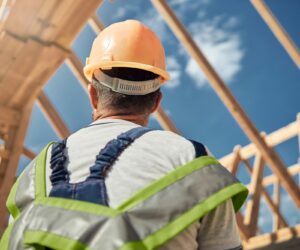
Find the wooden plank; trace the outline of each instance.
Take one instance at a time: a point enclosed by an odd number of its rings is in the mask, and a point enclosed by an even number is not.
[[[297,116],[296,120],[297,126],[298,143],[298,151],[299,155],[298,162],[300,162],[300,113],[298,113]]]
[[[10,154],[13,146],[13,141],[15,137],[17,127],[9,127],[9,129],[6,134],[4,140],[4,144],[5,150],[7,150]],[[3,181],[4,176],[7,169],[7,165],[8,163],[9,157],[7,158],[2,158],[0,164],[0,181],[1,179],[0,186],[0,191],[1,193],[1,188]]]
[[[232,163],[228,166],[230,166],[229,170],[235,177],[239,167],[239,165],[241,161],[240,152],[241,148],[240,145],[236,145],[238,146],[235,146],[233,152],[234,150],[234,156],[232,160]]]
[[[8,16],[16,1],[14,0],[5,0],[7,1],[2,1],[1,5],[0,6],[1,7],[3,8],[1,13],[1,11],[0,10],[1,15],[0,16],[0,30],[3,30],[3,27]]]
[[[264,177],[263,181],[263,185],[266,187],[270,185],[276,183],[274,182],[278,181],[278,177],[277,176],[273,174],[274,175],[271,175]],[[291,176],[295,175],[300,173],[300,163],[293,165],[287,168],[288,171]]]
[[[20,52],[25,44],[25,42],[13,36],[7,32],[3,30],[0,34],[0,103],[4,103],[7,96],[10,92],[5,90],[8,88],[12,88],[12,87],[14,83],[10,82],[5,82],[4,79],[5,76],[9,70],[15,62],[17,56]],[[13,93],[12,91],[11,94]]]
[[[2,143],[0,146],[0,157],[3,161],[3,159],[8,159],[9,157],[9,149],[8,151]]]
[[[61,138],[63,138],[67,137],[70,133],[69,129],[68,128],[59,114],[47,96],[42,90],[37,99],[37,103],[52,127]]]
[[[59,66],[64,60],[67,54],[64,50],[59,47],[53,45],[51,46],[42,46],[41,50],[37,54],[36,61],[31,67],[30,72],[28,72],[28,76],[24,79],[22,83],[15,92],[13,96],[9,102],[9,106],[19,108],[30,99],[35,99],[43,86],[52,75]],[[51,58],[51,60],[48,59]]]
[[[8,17],[3,26],[3,29],[7,30],[11,32],[20,36],[25,37],[29,35],[30,33],[30,29],[29,29],[31,25],[35,20],[35,14],[37,13],[44,1],[42,0],[30,0],[30,3],[26,0],[17,0],[19,1],[15,1],[15,3],[9,13]]]
[[[66,11],[71,7],[70,2],[71,1],[50,0],[52,1],[43,1],[43,3],[41,7],[36,14],[36,18],[35,20],[30,26],[31,35],[37,37],[42,40],[44,41],[53,42],[53,32],[60,27],[59,24],[60,18],[56,18],[59,17],[63,17],[62,13],[63,11],[65,16],[66,15]],[[52,38],[51,35],[47,37],[45,34],[52,34]]]
[[[25,43],[26,42],[14,36],[5,30],[0,32],[0,82],[10,66],[12,64],[20,50],[24,45]]]
[[[87,79],[85,77],[83,71],[83,65],[80,60],[77,56],[74,51],[71,51],[69,54],[67,60],[66,58],[66,63],[69,68],[74,75],[78,80],[85,92],[88,94],[88,92],[87,87],[89,83]]]
[[[266,142],[269,147],[273,147],[279,144],[296,136],[297,136],[298,127],[297,126],[297,122],[293,122],[271,133],[265,137]],[[256,147],[253,143],[251,143],[241,148],[240,153],[242,159],[247,159],[255,155],[258,151]],[[225,156],[218,160],[225,166],[226,166],[231,162],[233,157],[234,157],[234,153]]]
[[[29,149],[25,147],[23,147],[23,155],[27,157],[28,159],[33,160],[36,156],[36,154],[32,151]]]
[[[256,233],[257,229],[257,225],[259,213],[260,202],[260,198],[262,187],[262,183],[264,166],[264,162],[260,154],[258,154],[255,159],[254,167],[252,173],[251,184],[253,192],[250,199],[248,201],[246,206],[245,217],[244,223],[249,227],[249,230],[251,235],[249,236],[254,236]]]
[[[0,139],[5,140],[7,134],[9,129],[9,125],[7,124],[0,123]]]
[[[103,1],[101,0],[88,0],[90,1],[83,0],[79,0],[81,1],[77,1],[77,4],[75,9],[73,12],[66,16],[67,18],[66,19],[61,21],[60,25],[65,28],[60,30],[57,34],[57,38],[55,41],[62,46],[71,42],[72,42],[75,37],[73,35],[72,37],[66,34],[77,34],[83,27],[86,23],[86,22],[89,18],[95,11]],[[73,17],[76,16],[76,18]]]
[[[96,13],[94,13],[90,18],[88,21],[88,23],[91,27],[95,33],[95,34],[99,34],[105,27],[103,23],[101,22]]]
[[[204,73],[214,89],[248,137],[256,146],[261,153],[263,158],[272,169],[274,173],[279,176],[280,180],[285,187],[287,191],[291,196],[297,207],[300,209],[300,190],[296,183],[289,175],[283,162],[273,149],[268,147],[267,143],[262,139],[257,129],[238,102],[232,94],[227,86],[214,69],[203,54],[195,42],[169,6],[165,0],[152,0],[152,3],[165,19],[171,29],[187,50],[195,60]]]
[[[300,67],[300,53],[297,47],[291,38],[276,18],[268,7],[263,0],[250,0],[257,11],[261,16],[279,41],[287,52],[298,67],[299,69]]]
[[[19,110],[13,109],[6,106],[0,105],[0,123],[3,123],[7,125],[14,126],[18,125],[20,121],[21,115]]]
[[[16,130],[11,142],[9,149],[11,153],[9,159],[5,168],[6,169],[4,177],[2,180],[2,183],[0,193],[0,233],[6,227],[7,223],[7,212],[5,206],[6,200],[8,196],[10,190],[14,182],[19,160],[19,158],[23,151],[23,145],[28,125],[30,120],[32,108],[33,106],[33,102],[27,104],[22,111],[22,115],[19,126]]]
[[[13,70],[9,70],[4,77],[2,82],[6,87],[5,93],[7,93],[2,100],[5,104],[12,101],[16,98],[16,94],[20,95],[24,89],[23,83],[30,75],[32,71],[33,67],[37,62],[40,50],[43,48],[43,45],[38,42],[33,40],[29,40],[22,48],[15,61],[11,66]]]
[[[299,239],[300,237],[300,225],[297,225],[291,228],[285,228],[281,229],[274,233],[270,233],[250,238],[247,242],[244,243],[244,246],[245,250],[264,249],[262,250],[269,249],[274,249],[272,250],[281,249],[290,249],[290,250],[294,249],[298,249],[299,245],[299,243],[297,247],[293,248],[287,248],[282,245],[281,248],[276,248],[276,244],[287,242],[293,239]]]
[[[273,195],[274,204],[280,209],[280,195],[281,197],[280,190],[280,183],[278,179],[274,184],[274,188]],[[274,232],[278,230],[280,227],[281,226],[279,218],[277,214],[273,214],[273,230]]]
[[[162,128],[166,130],[171,131],[177,134],[180,134],[179,130],[177,129],[175,125],[168,116],[165,112],[161,106],[159,106],[157,112],[156,110],[155,114],[154,114],[157,120],[162,127]]]
[[[281,224],[285,227],[289,226],[288,225],[281,213],[278,206],[275,204],[269,194],[265,189],[266,188],[261,188],[261,191],[263,196],[273,213],[274,213],[278,216],[278,220],[279,218]],[[252,175],[252,168],[250,163],[249,160],[244,160],[245,165],[247,170],[248,170],[249,174]]]

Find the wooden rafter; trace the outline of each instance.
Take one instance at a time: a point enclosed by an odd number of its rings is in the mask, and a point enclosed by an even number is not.
[[[280,207],[280,183],[278,179],[274,184],[274,188],[273,195],[274,204],[278,207]],[[277,231],[281,226],[280,220],[278,215],[274,213],[273,216],[273,231]]]
[[[175,133],[180,134],[179,130],[177,129],[175,125],[168,116],[164,110],[160,105],[158,108],[158,109],[155,114],[154,114],[157,120],[163,129],[174,132]]]
[[[1,123],[12,126],[16,126],[20,121],[21,114],[20,114],[19,110],[13,109],[14,108],[9,108],[6,106],[0,105],[0,123]]]
[[[12,128],[11,133],[11,138],[10,142],[6,144],[10,153],[9,161],[5,161],[5,165],[1,163],[2,167],[6,170],[4,174],[4,178],[2,179],[2,183],[0,191],[0,235],[2,230],[7,224],[7,219],[6,215],[7,213],[6,209],[4,205],[9,192],[11,187],[15,180],[15,177],[18,165],[19,159],[23,151],[23,146],[26,133],[28,125],[30,120],[33,103],[32,101],[26,105],[22,111],[22,114],[19,127],[15,128]]]
[[[265,234],[250,238],[247,242],[244,242],[244,247],[246,250],[261,249],[298,249],[299,245],[299,239],[298,241],[296,240],[290,244],[286,247],[282,246],[278,248],[276,248],[276,244],[278,244],[284,241],[290,240],[293,239],[300,238],[300,225],[296,225],[295,227],[289,228],[284,228],[277,231],[277,232]],[[270,247],[267,246],[272,246]]]
[[[262,187],[260,187],[261,192],[263,197],[265,198],[266,202],[269,206],[273,213],[277,215],[280,222],[284,227],[287,227],[288,225],[281,213],[279,208],[274,202],[267,191]],[[243,161],[245,164],[246,168],[248,171],[250,175],[254,174],[250,163],[249,160],[245,160]]]
[[[59,137],[63,138],[67,137],[70,133],[69,129],[68,128],[59,114],[47,96],[43,91],[41,91],[37,99],[37,103],[50,124],[59,136]]]
[[[278,177],[277,176],[273,174],[273,175],[268,176],[264,177],[263,182],[263,184],[265,187],[270,185],[273,184],[278,181]],[[289,173],[290,173],[291,176],[298,174],[300,174],[300,165],[299,163],[294,165],[293,165],[287,168]]]
[[[298,126],[297,121],[291,123],[286,126],[279,129],[271,133],[264,138],[266,142],[269,147],[273,147],[296,136],[297,136],[299,129],[300,126]],[[245,146],[240,149],[240,155],[242,159],[248,159],[253,156],[257,153],[259,152],[257,148],[254,143],[252,143]],[[233,156],[234,158],[234,153],[225,156],[220,159],[221,162],[226,166],[231,163]]]
[[[99,34],[105,27],[104,25],[97,16],[97,15],[95,12],[91,17],[88,22],[89,24],[96,34]]]
[[[257,230],[257,226],[259,211],[260,202],[260,198],[262,186],[262,182],[264,166],[264,162],[261,156],[262,155],[257,155],[255,161],[253,171],[252,173],[251,184],[253,192],[250,199],[247,203],[246,207],[245,218],[244,222],[249,228],[252,237],[253,236],[254,236]]]
[[[214,89],[248,137],[254,143],[261,153],[263,158],[278,176],[299,209],[300,207],[300,189],[288,173],[285,166],[280,157],[276,154],[274,150],[268,147],[267,143],[261,137],[257,129],[228,88],[224,82],[216,72],[190,35],[165,0],[152,0],[152,3],[164,18],[173,32],[185,47],[201,68]]]
[[[242,146],[238,145],[236,147],[235,145],[234,152],[234,156],[230,165],[229,164],[229,169],[231,173],[235,176],[237,173],[239,165],[241,161],[240,153],[241,147]]]
[[[285,30],[280,24],[279,22],[265,3],[264,0],[250,0],[257,11],[261,16],[272,31],[282,45],[295,63],[298,67],[299,69],[300,67],[300,53],[297,47],[293,41]]]
[[[28,159],[33,160],[36,156],[36,154],[32,151],[26,147],[23,147],[23,155],[27,157]]]
[[[66,59],[66,63],[67,65],[71,71],[75,76],[87,94],[87,87],[89,83],[87,79],[85,77],[83,71],[83,65],[80,60],[77,56],[74,51],[71,51],[69,54],[68,58]]]

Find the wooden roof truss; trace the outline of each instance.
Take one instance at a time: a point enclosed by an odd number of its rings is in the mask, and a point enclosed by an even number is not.
[[[35,154],[23,145],[30,119],[33,106],[36,102],[52,127],[59,137],[63,138],[69,135],[70,131],[50,100],[42,89],[44,85],[64,61],[86,92],[88,83],[83,74],[82,70],[83,66],[80,60],[71,48],[71,44],[77,34],[87,22],[97,35],[105,27],[94,12],[101,4],[102,0],[63,0],[31,0],[29,5],[27,0],[7,0],[1,8],[0,17],[0,168],[0,236],[7,223],[7,212],[5,206],[5,201],[14,182],[20,156],[23,155],[30,159],[34,158]],[[252,180],[248,185],[251,195],[244,207],[244,213],[237,213],[237,220],[245,247],[250,250],[263,246],[272,246],[282,241],[300,239],[300,224],[291,228],[280,209],[281,187],[289,194],[296,207],[300,210],[300,192],[299,185],[294,181],[293,176],[300,173],[300,167],[299,162],[292,166],[286,167],[280,157],[272,148],[289,139],[300,135],[300,116],[295,122],[268,135],[259,132],[219,75],[211,65],[186,29],[165,0],[152,0],[153,5],[164,19],[180,42],[194,59],[205,74],[211,85],[241,127],[252,143],[244,147],[237,146],[232,153],[219,160],[234,174],[238,174],[239,166],[244,165]],[[263,0],[251,0],[254,6],[294,61],[300,68],[300,54],[296,46],[267,6]],[[260,202],[262,197],[272,211],[273,221],[273,233],[261,235],[261,230],[258,225]],[[162,128],[178,133],[180,133],[161,106],[155,115]],[[269,176],[264,176],[263,172],[266,165],[272,170],[273,174]],[[270,185],[274,186],[273,198],[266,189]],[[254,164],[249,160],[254,157]]]

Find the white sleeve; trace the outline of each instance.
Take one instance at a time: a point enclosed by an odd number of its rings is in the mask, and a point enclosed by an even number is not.
[[[200,228],[197,239],[198,243],[198,250],[213,250],[236,249],[234,250],[242,249],[241,244],[238,227],[237,227],[234,209],[231,199],[225,202],[219,206],[214,210],[201,219]]]

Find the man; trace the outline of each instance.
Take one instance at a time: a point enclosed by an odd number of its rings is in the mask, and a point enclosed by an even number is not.
[[[170,78],[166,71],[164,50],[159,40],[154,33],[140,22],[130,20],[110,25],[95,40],[84,70],[85,75],[91,83],[88,87],[90,99],[93,110],[93,123],[71,135],[63,141],[48,145],[37,158],[26,169],[15,185],[8,199],[7,206],[15,220],[8,228],[1,243],[1,249],[24,249],[29,246],[56,249],[170,249],[174,250],[211,249],[242,249],[234,213],[242,204],[248,191],[207,153],[203,145],[167,131],[157,131],[146,128],[150,114],[156,111],[162,97],[160,86]]]

